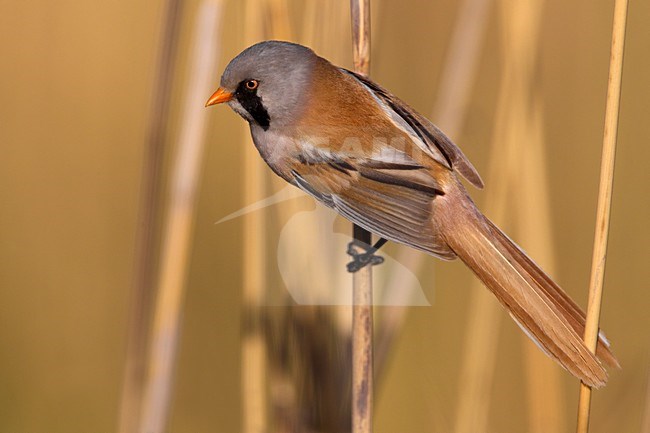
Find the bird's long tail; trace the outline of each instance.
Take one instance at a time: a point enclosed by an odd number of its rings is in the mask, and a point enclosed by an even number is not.
[[[600,333],[596,357],[589,351],[582,340],[585,323],[585,315],[578,305],[513,242],[498,228],[479,212],[462,188],[451,193],[464,195],[443,204],[435,212],[438,227],[444,227],[444,236],[449,246],[492,292],[529,337],[537,343],[539,347],[571,373],[590,386],[597,387],[603,386],[607,380],[607,373],[602,363],[612,367],[619,367],[618,362],[610,350],[609,343]]]

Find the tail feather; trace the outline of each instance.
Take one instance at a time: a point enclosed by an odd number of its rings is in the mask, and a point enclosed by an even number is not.
[[[584,335],[586,316],[580,307],[522,250],[506,235],[488,219],[484,218],[493,233],[498,240],[502,247],[508,250],[510,254],[525,271],[529,275],[537,282],[546,295],[553,300],[556,306],[560,311],[565,319],[569,322],[574,331],[580,336]],[[602,331],[600,331],[596,354],[599,359],[610,367],[615,368],[620,368],[620,364],[611,351],[610,344]]]
[[[556,284],[513,242],[475,208],[472,202],[468,200],[450,200],[438,209],[438,226],[445,228],[444,236],[449,246],[474,272],[495,295],[525,332],[550,356],[566,369],[587,384],[594,387],[603,386],[607,380],[607,373],[600,361],[617,368],[618,362],[610,350],[608,341],[600,334],[596,357],[589,351],[582,340],[585,323],[585,315],[577,304]]]

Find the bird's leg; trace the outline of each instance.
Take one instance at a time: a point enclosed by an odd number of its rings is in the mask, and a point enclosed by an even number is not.
[[[354,259],[346,265],[348,272],[354,273],[368,265],[372,266],[380,264],[384,262],[384,257],[374,255],[388,240],[381,238],[371,247],[370,247],[364,243],[353,241],[349,243],[347,253]],[[356,247],[359,247],[367,251],[363,253],[357,253]]]

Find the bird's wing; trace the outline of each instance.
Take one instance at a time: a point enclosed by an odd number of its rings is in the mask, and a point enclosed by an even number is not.
[[[345,73],[352,75],[360,84],[366,88],[391,120],[398,122],[410,130],[411,136],[415,135],[414,140],[419,147],[435,160],[450,169],[455,170],[477,188],[483,188],[483,181],[475,168],[459,148],[438,128],[430,121],[409,106],[404,102],[368,78],[345,69],[340,69]]]
[[[338,159],[331,157],[317,162],[295,164],[291,169],[292,183],[361,227],[384,238],[410,246],[448,260],[455,258],[455,254],[433,229],[431,214],[432,201],[445,194],[442,188],[426,168],[398,163],[392,164],[385,161],[350,159]]]

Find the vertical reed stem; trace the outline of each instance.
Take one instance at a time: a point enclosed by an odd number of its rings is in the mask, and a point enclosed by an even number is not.
[[[352,361],[353,365],[352,378],[352,433],[372,433],[373,395],[373,317],[372,294],[372,267],[368,265],[353,274],[353,311],[352,334]],[[366,245],[371,245],[371,234],[360,227],[353,225],[353,231],[355,240],[362,242]]]
[[[464,0],[459,7],[448,49],[448,56],[443,65],[440,82],[437,88],[438,95],[430,118],[449,136],[453,138],[459,135],[467,113],[467,104],[475,77],[482,46],[493,0]],[[375,368],[379,377],[387,361],[389,351],[403,326],[408,309],[399,305],[407,305],[416,288],[404,285],[406,268],[398,268],[392,270],[384,292],[390,295],[384,302],[392,307],[382,309],[381,323],[378,325],[375,350]],[[402,246],[399,250],[396,262],[407,264],[416,275],[422,269],[427,255],[412,248]]]
[[[222,0],[204,0],[198,9],[196,29],[193,36],[193,40],[189,86],[187,90],[177,153],[173,166],[168,215],[163,232],[159,286],[152,332],[149,360],[139,432],[148,433],[162,433],[166,431],[173,385],[173,378],[181,321],[182,306],[184,297],[185,279],[191,244],[194,213],[194,205],[199,179],[207,112],[203,107],[203,98],[211,87],[218,53],[218,39]]]
[[[161,176],[165,139],[165,131],[168,116],[175,55],[181,18],[180,0],[166,0],[159,55],[152,95],[143,162],[138,225],[136,236],[136,249],[126,353],[126,363],[121,398],[117,433],[129,433],[137,430],[140,420],[141,409],[147,361],[147,345],[152,306],[155,295],[155,265],[156,223],[158,219],[159,185],[162,185]]]
[[[353,56],[355,72],[365,75],[368,75],[370,71],[370,0],[351,0],[352,37],[353,39]]]
[[[589,292],[589,297],[584,338],[585,344],[595,354],[598,340],[599,323],[603,286],[611,206],[616,145],[620,100],[625,33],[628,4],[628,0],[616,0],[615,2],[606,106],[601,168],[597,213]],[[581,382],[579,398],[577,433],[584,433],[588,432],[591,396],[591,388]]]
[[[372,286],[372,266],[366,266],[353,275],[353,288],[352,361],[353,365],[352,380],[352,433],[372,433],[373,395],[373,327]],[[354,67],[356,72],[368,76],[370,63],[370,0],[351,0],[351,9]],[[355,240],[367,245],[371,245],[371,234],[362,228],[354,225],[353,232]]]
[[[244,220],[244,232],[242,254],[243,267],[242,284],[243,324],[241,344],[241,379],[242,433],[258,433],[268,430],[268,411],[266,386],[267,380],[266,347],[260,321],[262,300],[266,283],[266,252],[267,243],[265,234],[266,216],[265,212],[257,212],[246,216]],[[251,141],[248,125],[241,125],[244,138],[244,160],[243,197],[245,203],[253,203],[265,194],[265,185],[268,181],[264,164]],[[244,2],[244,37],[247,47],[266,38],[264,11],[268,5],[268,1],[248,0]]]

